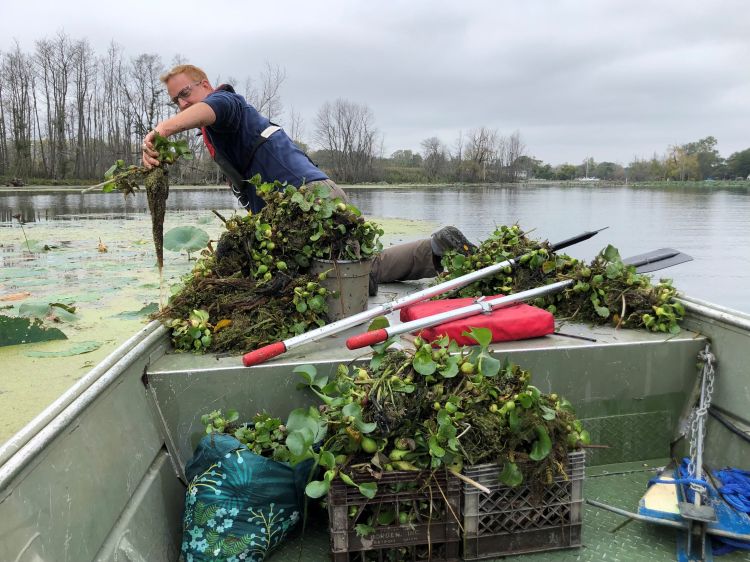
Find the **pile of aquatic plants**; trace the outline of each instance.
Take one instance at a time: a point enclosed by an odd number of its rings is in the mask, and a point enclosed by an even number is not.
[[[159,270],[163,269],[163,226],[169,189],[168,167],[180,158],[189,159],[193,157],[186,140],[171,141],[157,133],[154,139],[154,147],[159,153],[160,166],[149,169],[142,166],[126,165],[123,159],[117,160],[105,173],[106,182],[103,186],[103,192],[110,192],[116,189],[127,196],[139,189],[139,184],[143,183],[146,190],[148,205],[152,220],[152,232]]]
[[[361,481],[364,474],[377,477],[384,472],[447,469],[459,473],[463,466],[496,461],[500,463],[499,480],[510,486],[520,485],[526,478],[532,484],[548,484],[555,475],[563,474],[569,449],[589,442],[589,436],[575,416],[570,403],[554,394],[544,394],[530,383],[531,373],[511,363],[503,364],[488,352],[492,333],[480,327],[470,333],[479,346],[461,347],[446,338],[431,344],[416,337],[414,350],[390,350],[385,343],[378,347],[369,365],[361,367],[340,366],[331,380],[309,365],[296,367],[304,382],[322,402],[321,407],[295,410],[286,425],[288,433],[286,441],[293,463],[312,458],[323,470],[323,479],[310,481],[305,491],[309,497],[321,497],[327,493],[333,480],[339,478],[347,485],[358,487],[363,496],[375,497],[377,483]]]
[[[636,273],[636,267],[624,264],[617,249],[610,245],[602,251],[588,264],[564,254],[551,252],[549,242],[528,238],[518,225],[499,227],[468,256],[448,251],[441,260],[446,271],[438,277],[437,282],[449,280],[505,260],[522,256],[517,266],[505,268],[504,272],[477,281],[459,290],[460,296],[474,296],[516,293],[554,282],[572,279],[576,282],[570,287],[559,293],[538,298],[532,303],[550,311],[558,318],[628,328],[643,328],[656,332],[679,333],[679,323],[684,315],[684,308],[675,300],[676,290],[669,280],[663,279],[654,284],[649,276]]]
[[[289,461],[289,451],[285,444],[287,434],[286,428],[279,418],[275,418],[264,412],[256,414],[249,422],[239,422],[239,412],[235,410],[228,410],[225,415],[220,409],[201,416],[201,423],[205,426],[207,434],[218,433],[223,433],[232,435],[249,450],[256,454],[281,462]]]
[[[564,472],[568,451],[589,443],[589,435],[577,419],[569,402],[555,394],[545,394],[531,384],[531,373],[510,362],[502,363],[487,351],[492,336],[488,329],[476,328],[470,334],[480,345],[464,348],[445,338],[431,344],[416,337],[414,350],[392,350],[387,343],[378,346],[369,365],[356,367],[340,364],[333,377],[319,372],[310,364],[293,369],[304,381],[299,388],[309,388],[322,404],[292,411],[285,425],[266,414],[258,414],[250,424],[238,425],[238,412],[231,410],[224,417],[220,410],[201,416],[208,432],[231,433],[256,453],[295,464],[311,458],[323,470],[322,479],[309,481],[305,494],[316,499],[325,495],[336,477],[372,499],[377,491],[376,482],[362,482],[362,476],[378,476],[391,471],[416,471],[446,468],[459,474],[464,465],[499,462],[499,480],[512,487],[525,482],[542,487]]]
[[[384,233],[379,226],[365,219],[356,207],[331,196],[331,189],[325,185],[295,187],[263,182],[257,176],[251,180],[266,204],[259,213],[222,218],[226,227],[214,251],[210,247],[203,251],[192,272],[185,277],[183,287],[171,298],[167,307],[155,316],[172,328],[175,347],[181,350],[227,352],[247,352],[267,344],[286,339],[326,324],[328,290],[321,284],[326,274],[314,275],[309,273],[312,259],[359,260],[371,258],[382,249],[379,237]]]

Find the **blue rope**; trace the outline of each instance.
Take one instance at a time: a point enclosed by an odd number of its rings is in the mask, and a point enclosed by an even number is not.
[[[733,468],[726,468],[716,472],[715,475],[722,485],[720,491],[724,499],[736,510],[743,513],[750,513],[750,471]]]
[[[728,468],[715,472],[714,474],[721,484],[719,491],[724,500],[733,508],[737,511],[743,513],[750,513],[750,472],[735,468]],[[713,537],[714,551],[714,555],[723,555],[738,550],[750,550],[750,542],[736,540],[720,537]]]

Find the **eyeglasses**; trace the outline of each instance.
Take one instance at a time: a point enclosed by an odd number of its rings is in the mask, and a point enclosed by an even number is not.
[[[175,106],[179,106],[179,100],[185,99],[191,95],[192,88],[202,82],[202,79],[186,86],[178,92],[176,96],[170,99]]]

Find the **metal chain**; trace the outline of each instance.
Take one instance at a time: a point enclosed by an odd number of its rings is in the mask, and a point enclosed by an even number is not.
[[[699,353],[698,358],[703,364],[701,375],[701,397],[691,416],[690,427],[691,433],[689,459],[687,470],[690,477],[696,477],[698,465],[703,460],[698,458],[700,449],[702,458],[703,443],[705,438],[706,422],[714,390],[715,376],[715,357],[711,351],[710,345],[708,342],[703,350]],[[706,490],[703,486],[696,484],[689,484],[695,492],[703,494]]]

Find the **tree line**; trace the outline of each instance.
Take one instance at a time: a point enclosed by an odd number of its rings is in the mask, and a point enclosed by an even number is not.
[[[157,123],[176,112],[159,78],[168,68],[183,61],[176,57],[167,66],[159,55],[146,53],[128,57],[122,47],[112,43],[104,54],[96,54],[86,39],[73,39],[62,31],[53,37],[35,41],[33,50],[25,53],[17,42],[11,50],[0,54],[0,177],[63,180],[97,180],[116,159],[138,164],[142,139]],[[369,106],[342,99],[324,102],[313,119],[310,142],[305,142],[304,118],[291,107],[285,112],[280,93],[287,74],[280,68],[267,63],[257,79],[213,78],[212,83],[228,82],[264,115],[282,124],[287,132],[323,168],[340,182],[417,181],[460,181],[481,182],[518,180],[520,158],[525,149],[518,132],[504,138],[496,130],[484,127],[460,133],[452,150],[434,136],[421,142],[422,153],[409,156],[410,151],[399,151],[389,158],[383,154],[384,140]],[[195,132],[185,132],[196,160],[175,166],[172,181],[176,183],[214,183],[222,180]]]
[[[74,39],[63,32],[35,41],[32,51],[25,53],[17,42],[9,51],[0,53],[0,178],[41,179],[54,181],[98,180],[115,159],[138,164],[142,139],[157,123],[176,112],[159,77],[169,68],[184,61],[175,56],[167,66],[159,54],[145,53],[128,57],[123,48],[113,42],[103,54],[96,53],[86,39]],[[459,132],[450,145],[435,136],[423,139],[418,152],[403,148],[385,156],[383,135],[376,127],[374,114],[368,106],[343,99],[324,102],[312,120],[311,131],[306,135],[304,119],[293,107],[285,108],[280,94],[286,77],[284,70],[267,62],[256,78],[214,77],[212,83],[229,83],[265,116],[282,125],[289,135],[335,180],[344,183],[369,182],[513,182],[531,178],[565,180],[587,175],[614,181],[693,180],[697,179],[746,177],[750,172],[750,149],[721,159],[713,137],[669,148],[665,156],[644,160],[636,159],[625,167],[617,163],[588,160],[579,165],[565,164],[554,167],[530,156],[518,130],[506,136],[487,126]],[[173,183],[216,183],[223,181],[195,132],[184,132],[196,159],[176,165],[172,174]]]
[[[700,140],[679,145],[669,146],[663,155],[654,154],[650,159],[635,158],[626,166],[611,162],[597,162],[592,158],[588,158],[578,165],[566,163],[554,167],[534,158],[525,158],[521,166],[526,177],[550,180],[572,180],[586,177],[619,182],[689,181],[750,179],[750,148],[733,153],[727,158],[722,158],[716,147],[718,142],[715,137],[709,136]]]

